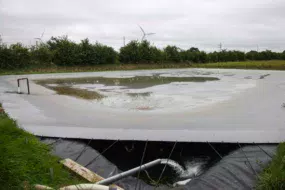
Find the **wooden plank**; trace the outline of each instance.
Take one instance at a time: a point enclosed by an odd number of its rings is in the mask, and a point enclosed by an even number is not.
[[[61,160],[60,163],[61,163],[66,167],[77,174],[90,182],[95,183],[104,179],[104,178],[88,169],[74,161],[68,158],[67,159]],[[119,190],[124,190],[120,187],[115,185],[115,187]]]

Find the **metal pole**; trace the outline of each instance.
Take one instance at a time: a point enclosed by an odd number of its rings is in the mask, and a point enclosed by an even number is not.
[[[255,171],[248,158],[242,148],[240,144],[238,143],[239,146],[246,159],[250,166],[255,176],[257,176],[257,172]],[[245,163],[246,163],[246,162],[245,161]]]
[[[30,94],[29,79],[27,78],[26,77],[27,82],[28,94]]]
[[[161,164],[162,159],[158,159],[153,161],[152,161],[148,163],[137,167],[121,173],[113,176],[109,178],[102,180],[96,183],[96,184],[105,185],[112,184],[112,183],[121,179],[128,176],[132,175],[141,170],[145,170],[156,165]]]
[[[144,150],[143,153],[141,160],[140,166],[140,168],[143,162],[145,155],[147,147],[148,141],[148,139],[145,144]],[[137,187],[140,175],[141,169],[141,168],[140,169],[137,176],[137,180],[135,188],[135,190],[137,189]],[[139,183],[139,188],[138,189],[140,190],[140,185]]]
[[[102,152],[100,153],[93,159],[87,164],[84,166],[87,167],[94,162],[97,158],[101,156],[108,150],[116,144],[119,140],[114,141],[109,147],[108,147]]]
[[[84,148],[76,158],[75,161],[76,162],[86,150],[88,146],[92,140],[91,138],[87,144],[86,144]]]
[[[17,79],[18,89],[18,94],[20,94],[20,85],[19,80],[21,79]]]
[[[272,159],[272,156],[268,153],[262,148],[258,145],[257,145],[266,155]]]
[[[210,146],[217,154],[221,159],[223,158],[221,154],[219,154],[219,153],[208,141],[208,143]]]
[[[168,165],[168,163],[175,148],[177,143],[177,140],[174,144],[172,149],[168,157],[166,164],[163,169],[156,184],[156,188],[155,189],[157,188],[162,177],[167,165]]]

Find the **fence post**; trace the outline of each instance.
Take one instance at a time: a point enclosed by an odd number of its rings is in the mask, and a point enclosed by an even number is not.
[[[18,94],[20,94],[20,82],[19,81],[21,80],[17,79],[18,89]]]
[[[27,79],[26,77],[27,82],[28,94],[30,94],[29,81],[28,77]]]

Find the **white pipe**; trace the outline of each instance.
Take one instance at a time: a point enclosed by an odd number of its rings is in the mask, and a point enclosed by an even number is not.
[[[111,189],[107,186],[95,184],[76,184],[78,185],[73,185],[60,188],[59,190],[79,190],[77,189],[84,190],[109,190]]]
[[[43,185],[36,184],[35,186],[34,184],[34,188],[37,190],[53,190],[53,188]]]
[[[113,176],[106,179],[104,179],[100,181],[99,181],[95,184],[100,184],[105,185],[112,184],[112,183],[121,179],[128,176],[132,175],[141,170],[145,170],[156,165],[161,164],[161,163],[163,159],[158,159],[150,162],[137,167],[126,171]]]
[[[102,185],[94,184],[78,184],[76,185],[72,185],[64,187],[62,187],[58,190],[80,190],[78,189],[83,190],[116,190],[116,187],[110,187]],[[53,188],[43,185],[36,184],[35,186],[34,184],[34,188],[38,190],[54,190]]]
[[[114,183],[114,182],[126,177],[134,174],[140,171],[142,171],[154,166],[160,164],[168,165],[173,167],[172,163],[176,161],[174,161],[169,159],[158,159],[156,160],[155,160],[137,167],[126,171],[113,176],[102,180],[97,182],[96,184],[106,185]],[[181,166],[182,170],[184,169]]]

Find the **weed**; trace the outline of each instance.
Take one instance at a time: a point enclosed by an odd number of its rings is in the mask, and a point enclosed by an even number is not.
[[[59,163],[59,158],[50,154],[50,148],[47,144],[42,143],[33,135],[18,127],[15,121],[9,118],[5,112],[1,112],[0,116],[0,182],[1,186],[0,189],[31,189],[34,184],[42,184],[57,188],[62,186],[76,184],[85,182],[85,181],[72,174]],[[51,178],[50,171],[51,167],[53,170],[53,179]]]
[[[272,161],[268,167],[264,169],[263,173],[259,176],[259,178],[256,189],[264,190],[275,189],[285,189],[285,143],[280,143],[277,149],[277,152]]]

